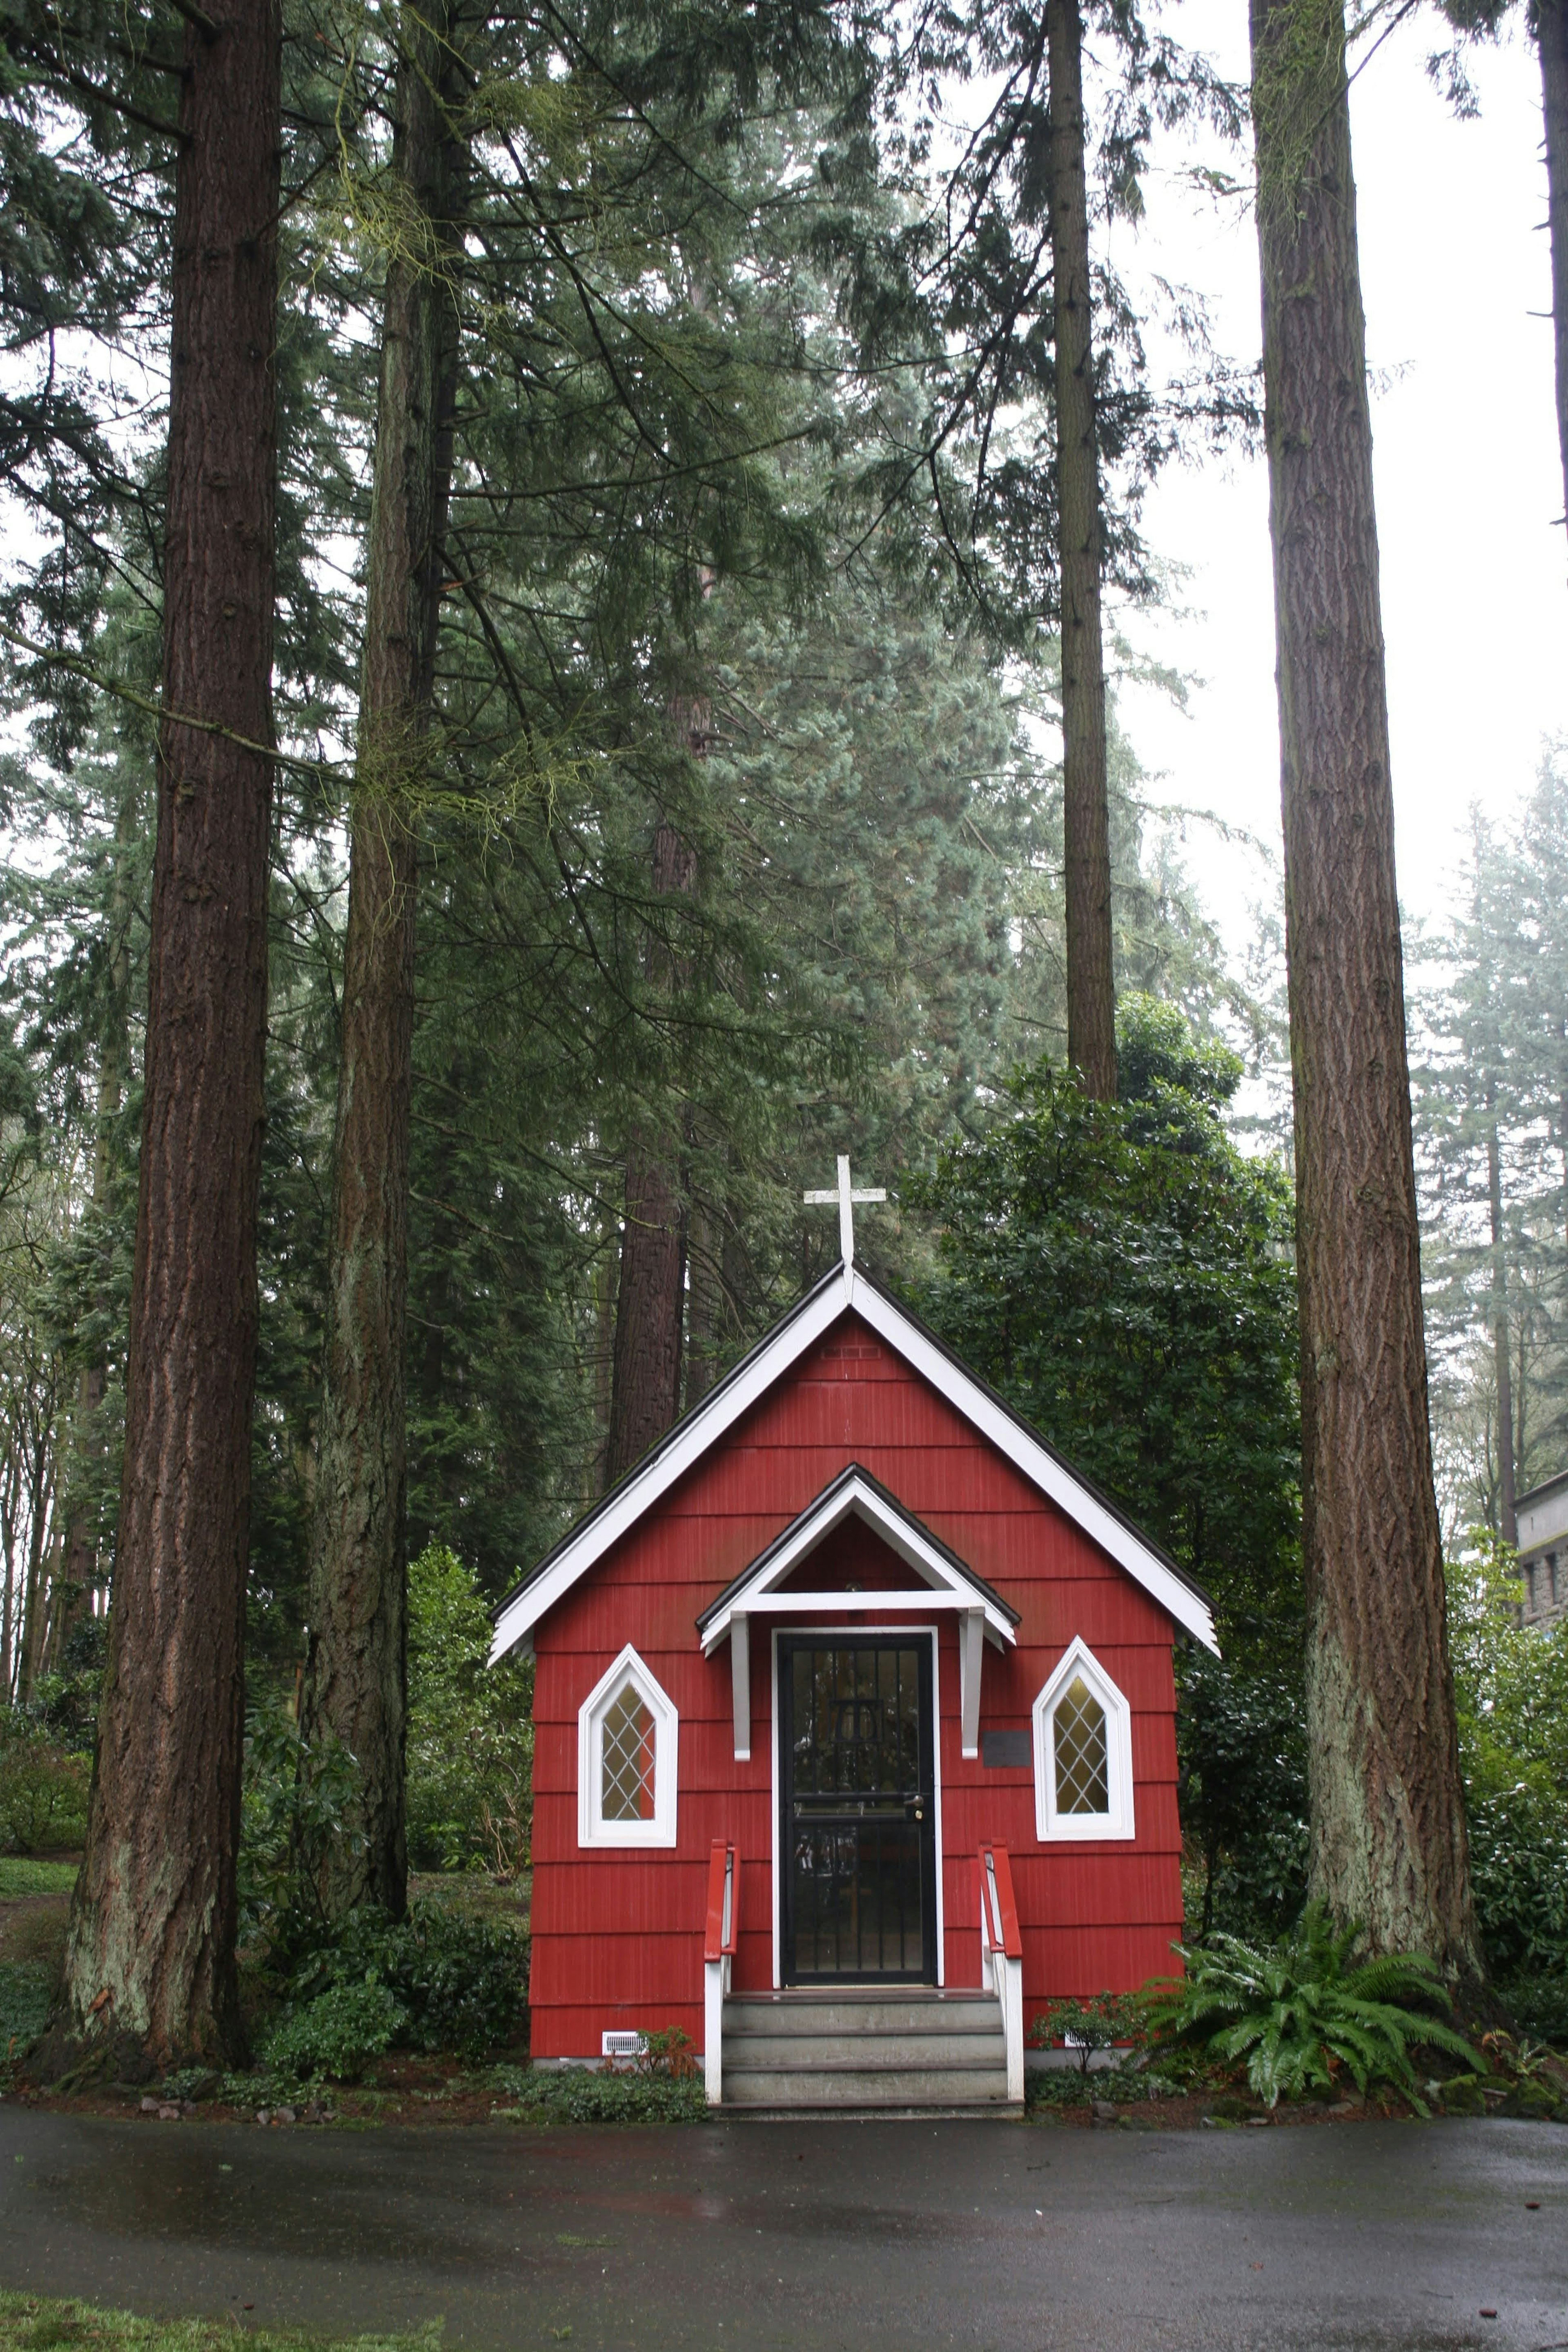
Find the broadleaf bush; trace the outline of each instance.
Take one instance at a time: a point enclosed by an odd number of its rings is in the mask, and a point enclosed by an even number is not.
[[[74,1754],[41,1732],[26,1731],[0,1746],[0,1845],[9,1853],[29,1855],[49,1850],[79,1846],[85,1838],[90,1768],[86,1758]]]
[[[1147,2039],[1148,2022],[1142,2001],[1136,1996],[1113,1995],[1107,1990],[1087,2001],[1072,2000],[1055,2002],[1033,2020],[1027,2038],[1031,2046],[1049,2049],[1060,2041],[1068,2047],[1079,2077],[1087,2077],[1098,2053],[1121,2049],[1129,2056],[1141,2050]]]
[[[472,1570],[443,1545],[431,1543],[409,1565],[407,1801],[409,1853],[416,1867],[451,1871],[486,1867],[503,1882],[512,1880],[528,1864],[531,1827],[532,1665],[511,1658],[490,1665],[491,1617]]]
[[[528,1946],[522,1931],[503,1922],[474,1916],[434,1897],[416,1900],[405,1921],[395,1924],[374,1907],[357,1910],[331,1941],[322,1941],[299,1962],[289,1985],[290,1998],[298,2005],[323,1991],[374,1977],[393,1993],[404,2017],[399,2041],[422,2052],[450,2051],[472,2059],[506,2045],[516,2033],[526,2000]]]
[[[327,1927],[315,1891],[315,1869],[331,1845],[346,1840],[363,1848],[363,1835],[349,1824],[349,1810],[359,1787],[359,1767],[350,1749],[331,1736],[311,1742],[300,1736],[289,1706],[277,1701],[252,1709],[246,1721],[238,1883],[241,1941],[262,1937],[281,1950],[319,1939]]]
[[[513,2104],[491,2111],[496,2120],[537,2125],[625,2124],[705,2121],[709,2112],[700,2076],[672,2076],[579,2067],[556,2070],[498,2067],[492,2079]]]
[[[1568,1971],[1568,1813],[1560,1802],[1522,1784],[1473,1800],[1469,1809],[1471,1883],[1478,1920],[1489,1959],[1500,1976]]]
[[[342,2083],[357,2082],[370,2063],[403,2038],[408,2021],[405,2012],[390,1990],[369,1974],[358,1981],[338,1982],[295,2010],[269,2034],[263,2054],[268,2071],[280,2079],[297,2081],[324,2079]]]
[[[1155,2042],[1199,2042],[1216,2058],[1245,2066],[1251,2087],[1271,2108],[1280,2100],[1334,2091],[1342,2074],[1363,2093],[1384,2085],[1397,2090],[1419,2114],[1427,2113],[1411,2052],[1424,2046],[1445,2052],[1480,2072],[1486,2062],[1447,2020],[1452,1999],[1432,1963],[1420,1955],[1396,1955],[1350,1964],[1362,1930],[1356,1926],[1337,1933],[1321,1904],[1311,1903],[1289,1938],[1259,1949],[1225,1934],[1205,1946],[1181,1951],[1187,1974],[1151,1989],[1150,2017]]]

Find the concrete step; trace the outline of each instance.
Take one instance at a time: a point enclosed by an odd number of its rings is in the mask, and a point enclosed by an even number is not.
[[[847,2064],[857,2066],[879,2065],[898,2068],[1005,2066],[1005,2041],[998,2022],[987,2032],[941,2032],[867,2033],[863,2032],[808,2032],[798,2031],[731,2032],[726,2019],[723,2047],[726,2072],[736,2066],[750,2069],[762,2065],[784,2065],[792,2069]]]
[[[723,2085],[723,2107],[848,2107],[927,2111],[934,2107],[1007,2108],[1005,2066],[968,2068],[923,2066],[918,2068],[843,2065],[791,2070],[780,2064],[758,2067],[725,2065]]]
[[[950,2105],[922,2102],[902,2105],[808,2103],[788,2105],[724,2105],[722,2112],[727,2120],[746,2124],[830,2122],[834,2123],[920,2121],[1023,2121],[1025,2113],[1022,2104],[963,2102]]]
[[[1000,2031],[999,2007],[994,1996],[975,1994],[947,1995],[919,1991],[904,1996],[836,1991],[829,1993],[788,1992],[730,1996],[723,2006],[725,2037],[754,2034],[921,2033],[990,2033]]]

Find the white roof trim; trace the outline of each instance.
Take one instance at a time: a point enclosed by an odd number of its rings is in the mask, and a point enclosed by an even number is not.
[[[1212,1612],[1205,1601],[1058,1458],[976,1381],[869,1284],[861,1284],[855,1297],[856,1312],[1035,1485],[1138,1582],[1177,1623],[1218,1656]]]
[[[1203,1599],[1034,1435],[869,1282],[857,1282],[852,1268],[841,1265],[674,1433],[559,1549],[543,1571],[511,1597],[498,1614],[491,1652],[492,1663],[516,1647],[547,1612],[780,1379],[850,1308],[1115,1561],[1184,1629],[1218,1655],[1211,1612]]]
[[[544,1572],[523,1588],[499,1612],[491,1651],[492,1664],[509,1652],[603,1555],[840,1318],[854,1294],[851,1277],[826,1285],[739,1368],[737,1376],[722,1383],[624,1486],[564,1543]]]
[[[897,1509],[858,1472],[836,1482],[815,1510],[809,1508],[787,1540],[772,1547],[702,1633],[702,1651],[709,1655],[727,1636],[734,1615],[837,1608],[872,1610],[940,1607],[984,1610],[987,1629],[998,1642],[1016,1642],[1012,1620],[968,1578],[963,1575],[911,1518]],[[851,1515],[864,1520],[922,1580],[923,1590],[914,1592],[869,1589],[856,1592],[780,1594],[776,1589],[819,1543]]]

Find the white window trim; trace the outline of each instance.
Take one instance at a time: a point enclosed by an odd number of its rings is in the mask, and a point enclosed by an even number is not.
[[[1075,1639],[1036,1698],[1032,1716],[1037,1838],[1041,1841],[1131,1839],[1135,1835],[1130,1705],[1080,1638]],[[1105,1711],[1110,1808],[1106,1814],[1059,1814],[1057,1810],[1053,1728],[1056,1703],[1072,1680],[1079,1675]]]
[[[584,1700],[578,1718],[578,1841],[580,1847],[672,1847],[677,1843],[677,1806],[679,1715],[673,1704],[629,1643]],[[655,1725],[655,1802],[653,1817],[645,1821],[606,1821],[601,1812],[602,1790],[603,1722],[610,1702],[628,1680],[647,1707]]]

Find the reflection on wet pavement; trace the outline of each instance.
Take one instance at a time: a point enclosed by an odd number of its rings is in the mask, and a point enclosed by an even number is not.
[[[1094,2134],[996,2123],[746,2126],[644,2130],[394,2129],[360,2133],[57,2117],[0,2105],[0,2282],[153,2311],[214,2313],[341,2334],[444,2323],[453,2347],[585,2347],[885,2352],[948,2344],[1006,2352],[1173,2352],[1489,2346],[1531,2352],[1568,2345],[1568,2130],[1499,2121],[1224,2134]]]

